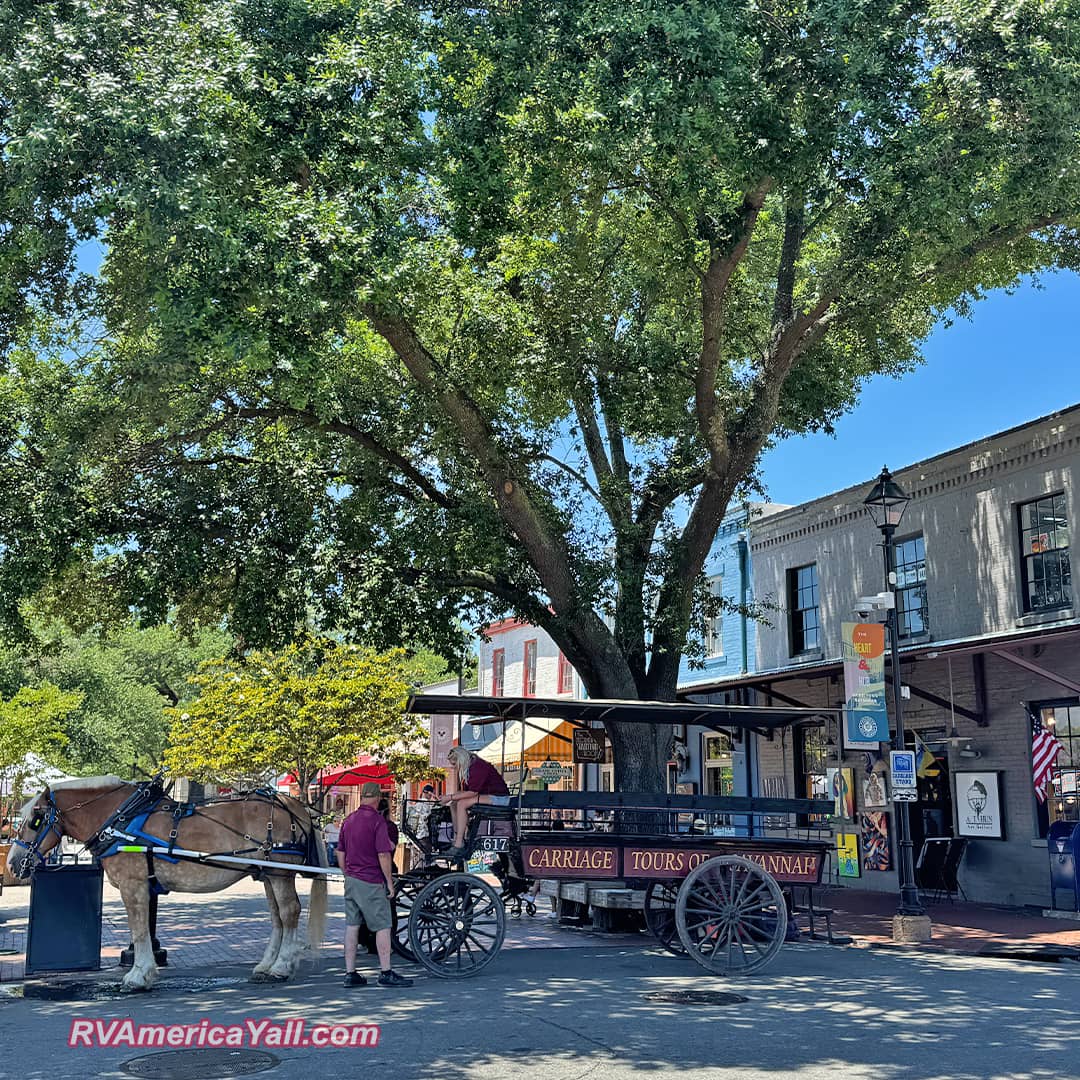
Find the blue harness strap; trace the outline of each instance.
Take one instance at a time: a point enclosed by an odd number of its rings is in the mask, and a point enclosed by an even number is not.
[[[113,840],[107,848],[100,854],[99,858],[103,859],[119,853],[121,847],[136,841],[144,843],[151,847],[169,848],[169,842],[146,832],[144,828],[148,818],[155,810],[134,816],[124,828],[125,836]],[[180,858],[156,853],[155,857],[174,863],[179,863]]]

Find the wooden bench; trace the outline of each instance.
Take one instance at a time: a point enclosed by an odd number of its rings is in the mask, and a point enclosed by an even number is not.
[[[814,903],[814,886],[802,886],[805,892],[805,902],[801,904],[796,903],[795,888],[792,889],[792,901],[790,913],[795,916],[805,915],[807,920],[809,937],[813,940],[825,940],[831,945],[845,945],[851,943],[851,938],[845,935],[835,935],[832,926],[832,918],[835,913],[834,909],[819,906]],[[824,937],[816,932],[815,922],[819,919],[824,922],[826,932]]]

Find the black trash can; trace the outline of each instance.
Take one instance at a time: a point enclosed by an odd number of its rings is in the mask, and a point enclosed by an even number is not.
[[[31,886],[25,970],[27,975],[48,972],[100,970],[102,915],[103,871],[99,864],[65,864],[56,866],[40,866],[34,873]]]

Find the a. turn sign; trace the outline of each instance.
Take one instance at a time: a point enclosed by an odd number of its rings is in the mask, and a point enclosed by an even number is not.
[[[890,763],[892,798],[894,802],[912,802],[917,800],[918,794],[914,751],[894,751],[890,751]]]

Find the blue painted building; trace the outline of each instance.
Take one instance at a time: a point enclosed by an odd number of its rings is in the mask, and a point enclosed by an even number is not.
[[[692,694],[697,686],[703,691],[699,700],[720,703],[738,703],[734,692],[708,692],[718,680],[751,672],[755,665],[757,624],[745,611],[754,598],[750,546],[751,534],[757,520],[787,508],[778,504],[746,503],[728,513],[721,524],[705,567],[710,588],[726,602],[723,609],[707,628],[704,643],[705,658],[683,659],[679,680],[680,698]],[[710,795],[749,795],[756,790],[756,764],[752,741],[741,732],[731,736],[693,727],[678,733],[675,762],[669,769],[669,789]]]

